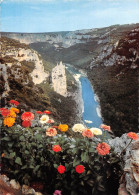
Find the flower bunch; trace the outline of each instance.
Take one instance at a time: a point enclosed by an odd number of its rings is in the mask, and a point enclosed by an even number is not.
[[[16,117],[16,113],[19,113],[19,109],[13,107],[11,108],[10,109],[10,110],[6,108],[0,108],[0,112],[3,117],[4,120],[3,121],[4,126],[12,127],[15,122]],[[11,104],[13,101],[13,104],[17,105],[20,103],[14,100],[11,100]]]
[[[24,112],[21,116],[22,121],[23,120],[22,125],[25,129],[26,128],[31,126],[31,122],[34,118],[34,114],[31,112]]]

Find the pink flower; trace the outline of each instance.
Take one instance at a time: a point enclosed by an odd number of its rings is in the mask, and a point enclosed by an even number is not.
[[[46,135],[49,136],[55,136],[57,134],[57,130],[54,128],[51,127],[46,130]]]
[[[54,121],[53,119],[52,119],[50,119],[46,122],[50,124],[55,122]]]
[[[55,195],[62,195],[60,190],[54,190],[56,191],[52,194]]]
[[[85,129],[82,134],[84,137],[92,138],[94,135],[90,129]]]
[[[109,126],[102,124],[101,123],[100,128],[101,128],[108,131],[112,131],[111,130],[110,126]]]

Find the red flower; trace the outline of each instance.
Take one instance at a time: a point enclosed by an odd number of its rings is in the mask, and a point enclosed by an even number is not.
[[[37,114],[42,114],[40,115],[44,114],[40,111],[36,111]]]
[[[100,128],[101,128],[108,131],[112,131],[111,130],[110,126],[109,126],[102,124],[101,123]]]
[[[58,128],[58,126],[51,126],[54,128]]]
[[[83,165],[77,165],[76,168],[76,172],[80,174],[84,172],[85,170]]]
[[[9,110],[5,108],[1,108],[0,111],[1,111],[1,115],[4,117],[7,117],[10,113],[10,111]]]
[[[29,127],[31,126],[31,122],[29,121],[24,121],[23,120],[22,125],[24,128]]]
[[[15,100],[10,100],[10,103],[16,105],[16,106],[19,105],[19,102]]]
[[[22,114],[21,119],[24,121],[30,121],[34,119],[34,114],[30,112],[26,112]]]
[[[61,147],[58,145],[54,145],[52,149],[53,149],[54,152],[60,152],[61,151]]]
[[[97,149],[98,154],[103,155],[109,154],[110,147],[107,143],[103,142],[104,143],[99,143],[97,146],[96,151]]]
[[[62,165],[60,165],[60,167],[59,165],[57,169],[60,174],[63,174],[65,171],[65,167]]]
[[[45,110],[44,113],[49,115],[50,113],[51,115],[51,112],[47,110]]]
[[[134,140],[137,140],[139,137],[136,133],[132,132],[129,132],[128,135],[128,137]]]

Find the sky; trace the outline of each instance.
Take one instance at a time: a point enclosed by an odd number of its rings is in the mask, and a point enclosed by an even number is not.
[[[1,17],[0,24],[0,31],[11,32],[49,32],[66,31],[70,31],[84,29],[88,29],[106,27],[111,25],[120,24],[124,24],[139,23],[139,0],[0,0],[0,13]]]

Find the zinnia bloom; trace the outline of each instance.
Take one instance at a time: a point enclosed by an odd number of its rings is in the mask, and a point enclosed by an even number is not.
[[[110,147],[107,143],[103,142],[104,143],[99,143],[97,146],[96,151],[97,149],[98,154],[103,155],[109,154]]]
[[[53,149],[54,152],[60,152],[61,151],[61,147],[58,145],[54,145],[52,149]]]
[[[47,123],[49,120],[49,116],[47,115],[42,115],[41,119],[40,117],[40,122],[43,124]]]
[[[55,136],[57,134],[57,130],[55,128],[51,128],[51,127],[46,130],[46,135],[49,136]]]
[[[30,121],[34,119],[34,114],[30,112],[24,112],[21,117],[22,120],[25,121]]]
[[[63,132],[66,132],[68,129],[68,125],[64,124],[60,124],[58,127],[59,130]]]
[[[16,106],[19,105],[19,102],[15,100],[10,100],[10,103],[16,105]]]
[[[18,114],[19,113],[19,109],[13,107],[9,110],[11,111],[11,110],[16,113]]]
[[[97,128],[92,128],[90,129],[94,135],[102,135],[102,133],[101,129]]]
[[[50,124],[55,122],[54,121],[53,119],[52,119],[50,119],[46,122]]]
[[[22,124],[23,127],[26,128],[31,126],[31,122],[29,121],[23,121]]]
[[[74,132],[78,132],[82,133],[85,129],[84,125],[80,124],[75,124],[72,128],[72,129]]]
[[[44,114],[40,111],[36,111],[37,114],[42,114],[40,115]]]
[[[76,168],[76,172],[80,174],[84,172],[85,170],[83,165],[77,165]]]
[[[5,127],[7,124],[8,127],[12,127],[15,122],[15,118],[11,117],[7,117],[3,119],[5,120],[3,122]]]
[[[10,108],[10,112],[7,116],[7,117],[11,117],[16,118],[16,113],[12,110]]]
[[[56,191],[52,194],[55,195],[62,195],[60,190],[54,190]]]
[[[52,113],[48,110],[45,110],[44,113],[46,114],[50,114]]]
[[[10,110],[9,110],[5,108],[1,108],[0,112],[1,110],[1,114],[3,117],[7,117],[10,113]]]
[[[59,165],[57,169],[60,174],[63,174],[65,171],[65,167],[62,165],[60,165],[60,167]]]
[[[90,129],[85,129],[82,134],[84,137],[92,138],[94,135]]]
[[[128,135],[128,137],[134,140],[137,140],[139,138],[138,134],[137,134],[133,132],[129,132]]]
[[[101,123],[100,128],[101,128],[108,131],[112,131],[111,130],[110,126],[109,126],[102,124]]]

